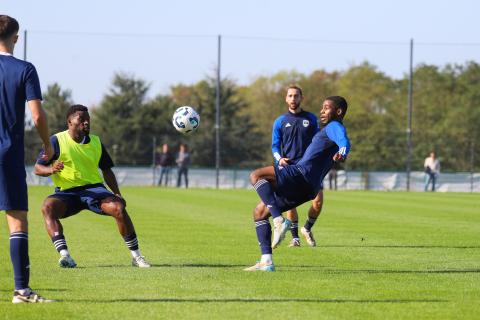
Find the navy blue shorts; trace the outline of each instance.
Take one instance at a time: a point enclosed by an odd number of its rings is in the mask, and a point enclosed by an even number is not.
[[[28,211],[28,196],[26,180],[25,166],[11,166],[3,164],[0,164],[0,210],[13,210]]]
[[[57,189],[54,194],[51,195],[47,198],[55,198],[61,200],[67,204],[66,217],[77,213],[83,210],[89,210],[99,214],[104,214],[100,208],[102,200],[109,197],[116,197],[113,193],[106,189],[106,187],[102,184],[95,184],[91,185],[83,186],[69,189],[62,191]]]
[[[284,212],[298,206],[315,198],[316,195],[309,184],[307,182],[301,172],[297,169],[295,165],[289,165],[284,167],[275,166],[275,173],[277,184],[277,189],[275,190],[276,204],[281,212]]]

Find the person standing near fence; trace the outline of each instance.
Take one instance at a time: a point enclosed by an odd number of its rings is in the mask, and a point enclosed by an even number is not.
[[[188,148],[186,144],[181,144],[179,148],[179,151],[177,156],[176,161],[178,168],[177,188],[181,186],[181,179],[183,175],[184,177],[185,183],[185,187],[188,188],[188,168],[190,164],[190,153],[188,152]]]
[[[329,189],[332,190],[337,190],[338,171],[341,170],[341,167],[339,163],[337,162],[335,162],[332,167],[328,174],[329,184]]]
[[[431,151],[430,156],[425,159],[424,164],[425,178],[425,182],[424,191],[428,191],[428,188],[431,183],[431,191],[435,191],[436,183],[436,181],[440,172],[440,162],[436,157],[435,152]]]
[[[45,152],[41,156],[45,161],[53,157],[53,149],[49,140],[49,131],[46,115],[41,104],[42,97],[39,78],[35,68],[32,64],[13,57],[14,48],[18,39],[19,23],[13,18],[6,15],[0,15],[0,156],[0,211],[6,211],[6,218],[10,233],[10,254],[14,276],[14,286],[13,303],[35,303],[52,302],[37,294],[29,287],[30,267],[28,248],[28,199],[25,168],[24,137],[25,102],[26,102],[31,112],[33,122],[44,145]]]
[[[169,150],[168,144],[163,144],[162,148],[162,152],[157,155],[157,165],[160,169],[160,177],[158,183],[159,186],[161,186],[164,178],[165,186],[168,186],[170,177],[171,167],[173,162],[173,158]]]

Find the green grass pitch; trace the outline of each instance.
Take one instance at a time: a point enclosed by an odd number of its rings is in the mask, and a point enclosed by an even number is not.
[[[85,211],[63,221],[69,249],[79,266],[75,269],[60,269],[57,265],[58,256],[44,229],[40,208],[42,201],[53,189],[45,187],[31,187],[30,192],[30,232],[31,286],[41,294],[60,302],[41,305],[11,305],[13,282],[8,247],[8,233],[5,221],[0,226],[0,317],[4,319],[447,319],[478,319],[480,312],[480,194],[326,191],[324,212],[313,228],[319,247],[287,248],[290,234],[274,254],[277,273],[249,273],[241,270],[255,263],[260,256],[251,215],[258,198],[253,190],[230,190],[143,188],[123,188],[129,211],[135,224],[142,252],[155,267],[148,269],[138,269],[130,266],[130,255],[119,235],[113,219]],[[300,224],[304,222],[307,208],[304,204],[299,210]]]

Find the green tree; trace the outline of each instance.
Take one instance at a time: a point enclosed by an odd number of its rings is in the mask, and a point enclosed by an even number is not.
[[[436,112],[440,113],[433,119],[434,123],[430,123],[435,127],[430,131],[435,137],[435,145],[433,146],[441,160],[442,164],[442,168],[448,171],[469,171],[471,168],[471,152],[474,151],[478,160],[478,151],[475,153],[475,142],[478,141],[479,135],[478,124],[480,120],[480,67],[477,63],[471,62],[464,65],[448,65],[443,69],[438,71],[443,81],[436,81],[437,85],[439,82],[444,85],[437,92],[437,102],[438,104],[432,113]],[[428,114],[430,122],[432,116]]]
[[[329,96],[338,95],[338,82],[341,76],[340,72],[334,72],[330,73],[324,70],[317,70],[300,80],[299,83],[303,90],[305,100],[303,104],[305,109],[317,115],[318,118],[324,99]]]
[[[460,120],[465,125],[460,125],[453,123],[450,125],[455,128],[461,127],[464,131],[458,135],[463,141],[463,153],[451,159],[462,158],[462,165],[458,170],[464,171],[479,170],[478,162],[480,159],[480,129],[477,127],[480,122],[480,64],[472,61],[463,66],[457,66],[461,71],[457,78],[458,87],[456,91],[457,98],[455,102],[455,106],[460,106],[455,108],[450,108],[458,110],[456,115],[448,115],[448,120],[454,122],[454,119]],[[464,109],[463,113],[457,109]],[[475,161],[472,164],[471,160]],[[473,158],[471,158],[473,152]]]
[[[55,83],[48,86],[46,92],[44,96],[43,106],[46,112],[50,130],[51,134],[54,134],[63,131],[67,129],[66,120],[66,114],[68,109],[73,103],[71,97],[71,90],[62,90],[59,84]]]
[[[152,163],[152,149],[149,147],[152,143],[153,136],[156,138],[157,151],[159,151],[163,143],[169,144],[171,151],[175,151],[175,148],[179,143],[181,135],[175,130],[172,124],[172,116],[176,108],[170,96],[159,95],[152,100],[145,103],[139,111],[134,115],[134,122],[137,126],[135,131],[139,138],[135,140],[145,143],[144,150],[145,154],[143,156],[148,164]]]
[[[151,142],[155,132],[147,132],[143,130],[146,119],[143,119],[140,115],[148,113],[144,108],[149,85],[144,81],[125,74],[115,74],[110,92],[103,99],[98,107],[92,110],[92,132],[98,134],[118,164],[128,164],[143,165],[151,163],[152,144]],[[149,123],[153,119],[148,119]]]
[[[338,82],[338,95],[345,96],[349,104],[345,122],[352,145],[352,150],[348,162],[348,167],[355,170],[390,170],[404,167],[405,160],[404,153],[403,132],[401,128],[404,120],[397,117],[397,107],[394,103],[397,84],[384,74],[378,71],[375,66],[365,63],[357,66],[353,66],[342,75]]]

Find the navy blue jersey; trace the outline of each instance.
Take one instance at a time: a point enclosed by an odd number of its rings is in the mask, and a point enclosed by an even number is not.
[[[39,80],[35,67],[30,63],[17,59],[11,55],[0,52],[0,164],[5,165],[17,165],[24,166],[24,133],[25,111],[25,102],[32,100],[41,100],[42,98]]]
[[[319,130],[317,118],[312,112],[302,111],[296,114],[289,112],[287,112],[276,119],[273,125],[272,136],[272,152],[276,162],[277,162],[282,158],[289,158],[289,164],[295,164],[300,160],[311,142],[313,137]]]
[[[48,161],[43,160],[41,156],[45,153],[42,149],[37,159],[36,163],[47,166],[49,165],[59,158],[60,154],[60,148],[57,136],[54,135],[50,137],[50,142],[54,150],[54,154],[52,159]],[[115,167],[112,160],[102,142],[101,146],[102,152],[98,166],[102,170],[106,170]],[[89,144],[90,140],[89,136],[85,136],[85,140],[81,143],[85,144]]]
[[[333,157],[337,152],[346,157],[350,150],[350,143],[345,128],[342,123],[335,121],[331,121],[314,136],[303,157],[295,166],[300,170],[307,182],[313,190],[315,195],[321,189],[324,178],[334,164]]]

